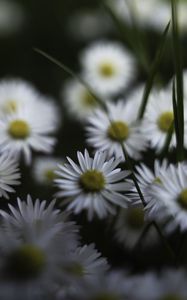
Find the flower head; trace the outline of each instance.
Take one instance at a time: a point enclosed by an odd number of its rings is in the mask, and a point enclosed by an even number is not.
[[[128,199],[123,193],[128,189],[129,185],[127,182],[123,181],[125,177],[129,175],[129,171],[121,171],[121,169],[115,167],[119,164],[119,160],[114,160],[114,158],[107,161],[106,158],[106,152],[97,152],[92,159],[86,149],[83,155],[80,151],[77,154],[79,164],[76,164],[68,157],[69,164],[59,165],[60,170],[56,173],[60,178],[55,180],[56,185],[60,190],[56,195],[60,197],[66,198],[66,200],[69,204],[67,208],[77,214],[86,209],[88,212],[88,217],[91,221],[95,212],[100,219],[106,217],[107,213],[115,213],[115,205],[119,205],[123,207],[127,206]]]

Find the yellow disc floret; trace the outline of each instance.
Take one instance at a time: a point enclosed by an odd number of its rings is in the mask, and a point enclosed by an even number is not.
[[[54,170],[50,169],[46,170],[45,169],[44,175],[45,177],[48,182],[52,182],[56,177]]]
[[[85,91],[82,96],[82,101],[83,105],[87,106],[88,107],[94,107],[98,104],[97,103],[95,99],[89,91]]]
[[[112,122],[108,129],[108,134],[109,138],[115,141],[121,142],[127,139],[129,135],[129,129],[128,125],[124,122],[120,121],[115,121],[113,122]]]
[[[7,100],[5,104],[4,105],[3,109],[5,113],[9,113],[16,112],[17,108],[17,102],[14,100]]]
[[[96,170],[89,170],[87,171],[81,175],[80,180],[80,184],[83,189],[87,192],[98,192],[102,190],[104,188],[105,184],[105,179],[102,173]]]
[[[157,123],[160,130],[164,132],[168,132],[171,126],[174,119],[174,117],[173,112],[169,111],[162,113],[158,119]]]
[[[130,208],[127,212],[127,221],[128,225],[134,229],[138,229],[142,227],[143,227],[144,223],[144,214],[143,209],[139,208]]]
[[[109,62],[102,62],[104,63],[100,64],[99,69],[99,73],[104,77],[112,77],[115,73],[115,69],[113,65]]]
[[[46,262],[45,255],[41,249],[34,245],[33,245],[26,244],[21,246],[12,253],[9,256],[7,260],[7,271],[8,271],[10,275],[14,276],[18,279],[29,279],[37,276],[42,272]]]
[[[11,137],[15,139],[25,139],[29,136],[30,132],[30,128],[27,122],[23,120],[19,119],[15,120],[13,120],[9,125],[8,132]]]
[[[180,194],[178,198],[178,202],[183,208],[187,209],[187,189],[184,189]]]

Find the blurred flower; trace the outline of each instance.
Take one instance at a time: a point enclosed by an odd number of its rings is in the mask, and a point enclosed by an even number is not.
[[[53,150],[53,146],[55,142],[55,138],[49,135],[54,133],[56,129],[57,125],[54,116],[54,106],[49,102],[45,104],[38,102],[37,104],[25,106],[16,111],[4,116],[0,121],[0,151],[3,152],[7,151],[11,154],[18,158],[20,157],[21,153],[23,153],[25,159],[28,164],[31,163],[31,149],[42,152],[47,153],[51,152]]]
[[[60,190],[55,196],[65,198],[64,203],[70,203],[66,209],[71,210],[76,214],[80,213],[83,209],[87,210],[89,220],[93,220],[94,212],[101,219],[106,217],[108,213],[114,214],[116,210],[114,206],[118,205],[122,207],[127,207],[127,203],[129,200],[123,193],[129,188],[129,184],[123,180],[129,175],[129,171],[121,171],[121,169],[115,167],[119,164],[119,160],[114,160],[114,158],[107,161],[106,158],[106,152],[97,152],[92,159],[86,149],[83,155],[80,151],[77,154],[79,165],[74,163],[70,158],[67,158],[70,164],[64,164],[63,166],[59,166],[60,170],[56,174],[61,178],[54,181]]]
[[[96,99],[92,96],[87,88],[76,80],[69,80],[65,85],[63,88],[62,93],[62,100],[64,100],[65,105],[68,111],[72,116],[81,121],[85,121],[86,116],[87,117],[91,114],[98,105]]]
[[[41,156],[41,157],[36,158],[33,163],[33,177],[38,183],[46,185],[51,185],[52,187],[53,181],[56,178],[55,171],[59,167],[56,165],[61,164],[63,164],[63,160],[62,159],[48,156],[46,157]]]
[[[18,209],[9,204],[10,212],[0,211],[1,216],[0,245],[1,260],[0,271],[3,276],[5,283],[9,283],[10,290],[15,288],[15,293],[21,291],[26,299],[32,299],[38,295],[44,295],[54,288],[53,282],[61,269],[61,265],[63,265],[63,259],[65,259],[67,265],[67,254],[78,246],[77,233],[77,229],[73,222],[66,222],[66,216],[62,214],[59,210],[55,209],[55,200],[48,205],[45,200],[40,202],[37,198],[35,204],[29,195],[26,202],[17,199]],[[29,298],[26,297],[29,293]]]
[[[94,9],[83,9],[71,14],[67,24],[67,28],[69,32],[73,38],[82,40],[84,41],[88,41],[93,39],[98,38],[106,34],[110,31],[111,27],[111,22],[106,13],[102,13],[102,11]],[[87,28],[87,30],[84,29]]]
[[[141,130],[145,137],[150,142],[150,146],[156,150],[156,152],[160,152],[163,148],[170,128],[174,119],[173,107],[172,102],[172,94],[170,89],[164,90],[158,92],[154,91],[151,95],[147,106],[142,125]],[[170,148],[176,146],[176,140],[174,132],[170,144]]]
[[[6,153],[0,155],[0,197],[5,197],[3,198],[9,199],[8,193],[12,193],[16,191],[12,188],[12,186],[21,184],[20,179],[21,175],[19,171],[18,164],[17,160]]]
[[[85,79],[95,92],[105,97],[117,94],[118,93],[126,88],[134,77],[135,69],[135,64],[134,60],[129,52],[120,44],[111,42],[102,41],[100,42],[96,42],[92,44],[81,54],[80,58],[83,69],[83,74]]]
[[[127,209],[121,209],[116,221],[114,229],[115,229],[115,236],[116,240],[124,246],[130,249],[136,246],[146,226],[146,222],[144,222],[144,210],[142,206],[138,206],[136,207],[130,207]],[[156,241],[157,233],[153,230],[150,229],[148,233],[146,235],[143,240],[143,245],[147,247],[152,246],[155,241]]]
[[[157,183],[153,185],[151,191],[152,197],[149,202],[146,208],[147,213],[149,218],[149,215],[156,220],[168,222],[166,229],[170,231],[174,230],[176,227],[180,227],[181,231],[186,231],[187,229],[187,171],[186,164],[181,163],[176,166],[170,164],[168,168],[167,167],[167,171],[160,174],[160,184]]]
[[[123,101],[119,101],[115,104],[111,103],[108,103],[107,108],[108,108],[107,112],[97,109],[88,119],[88,125],[86,129],[88,137],[87,140],[90,145],[97,149],[102,151],[106,150],[111,158],[114,154],[117,159],[118,158],[124,159],[124,156],[122,148],[121,143],[125,146],[127,153],[134,159],[139,159],[141,156],[141,151],[145,150],[147,145],[146,141],[143,135],[140,131],[140,122],[137,122],[137,117],[139,106],[139,98],[138,101],[129,101],[125,104]]]
[[[19,30],[20,30],[23,25],[25,21],[25,15],[22,7],[17,3],[19,2],[8,0],[0,0],[0,36],[4,36],[15,33]]]

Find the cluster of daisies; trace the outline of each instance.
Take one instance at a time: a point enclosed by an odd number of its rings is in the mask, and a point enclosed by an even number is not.
[[[162,88],[154,87],[150,93],[145,110],[142,110],[142,101],[146,83],[136,86],[138,70],[136,59],[125,46],[119,43],[101,40],[91,43],[80,55],[81,72],[73,79],[69,79],[63,86],[60,92],[64,107],[68,114],[84,128],[86,137],[84,152],[77,151],[77,159],[58,157],[54,156],[54,148],[58,140],[57,135],[62,119],[60,107],[54,99],[41,93],[29,83],[19,79],[9,79],[0,81],[0,197],[11,201],[0,210],[0,299],[5,300],[122,300],[187,300],[186,282],[187,270],[179,264],[157,270],[147,270],[142,274],[124,260],[118,268],[113,268],[94,243],[88,244],[81,240],[80,228],[73,220],[77,215],[83,217],[87,223],[96,222],[107,224],[112,242],[126,253],[134,253],[141,248],[152,249],[162,241],[169,251],[175,265],[180,259],[183,244],[178,246],[178,252],[170,246],[169,237],[177,233],[181,238],[185,236],[187,229],[187,165],[185,160],[178,162],[176,158],[177,139],[174,128],[174,121],[172,80]],[[55,192],[50,194],[47,200],[34,199],[32,195],[19,199],[14,204],[10,194],[16,192],[16,186],[21,184],[22,166],[32,168],[32,177],[38,185],[46,189],[53,185]],[[187,74],[184,70],[184,148],[187,149]],[[143,1],[140,11],[143,15],[142,19],[146,21],[146,14],[151,19],[150,10],[159,1]],[[139,14],[139,1],[122,1],[129,8],[124,11],[131,16],[133,7]],[[166,150],[169,133],[171,138]],[[163,6],[169,4],[163,1]]]

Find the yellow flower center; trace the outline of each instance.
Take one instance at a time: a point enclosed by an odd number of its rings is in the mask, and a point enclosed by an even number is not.
[[[47,181],[49,182],[53,182],[53,181],[56,177],[56,173],[55,175],[54,170],[50,169],[49,170],[45,170],[44,175]]]
[[[82,265],[76,262],[77,263],[73,263],[70,267],[69,265],[66,269],[66,271],[75,276],[82,277],[84,274],[84,269]]]
[[[16,112],[17,108],[17,102],[14,100],[7,100],[7,101],[4,106],[3,109],[5,113],[7,113]]]
[[[98,104],[97,103],[95,99],[91,94],[89,91],[85,91],[83,94],[82,99],[83,106],[84,105],[88,107],[94,107]]]
[[[87,192],[98,192],[102,190],[104,188],[105,184],[105,179],[102,173],[96,170],[89,170],[87,171],[81,175],[80,180],[80,184],[83,189]]]
[[[129,129],[128,125],[124,122],[120,121],[114,121],[116,122],[112,122],[108,129],[108,134],[109,138],[115,141],[121,142],[127,139],[129,135]]]
[[[99,66],[99,70],[100,74],[104,77],[108,77],[106,78],[111,77],[115,74],[115,69],[113,65],[109,62],[104,62]]]
[[[16,139],[25,139],[29,136],[30,132],[30,129],[28,123],[25,122],[27,121],[21,120],[17,119],[19,120],[15,120],[10,123],[8,130],[9,135],[13,138]]]
[[[169,111],[162,113],[158,119],[157,123],[160,130],[164,132],[168,132],[171,126],[174,119],[174,117],[173,112]]]
[[[45,265],[46,260],[43,251],[36,246],[31,245],[27,244],[29,245],[23,245],[12,253],[10,255],[8,258],[7,265],[8,272],[10,272],[10,274],[14,276],[18,279],[29,279],[38,276],[42,272]]]
[[[143,209],[139,208],[129,208],[128,212],[127,213],[127,222],[129,226],[133,229],[135,229],[135,230],[140,228],[143,227],[144,223],[144,214]]]
[[[153,184],[162,184],[162,182],[160,178],[158,177],[157,177],[153,180]]]
[[[187,189],[184,189],[180,194],[178,198],[178,203],[185,209],[187,209]]]

